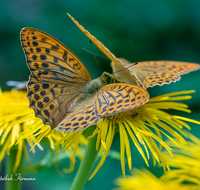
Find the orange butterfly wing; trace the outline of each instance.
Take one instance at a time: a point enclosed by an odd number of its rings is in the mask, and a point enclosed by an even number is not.
[[[53,128],[66,132],[70,130],[74,132],[79,129],[84,129],[89,126],[95,124],[104,117],[109,115],[113,115],[116,113],[136,108],[147,102],[149,98],[148,92],[141,88],[134,85],[121,83],[102,86],[101,79],[97,79],[94,84],[88,71],[76,56],[66,47],[60,42],[51,36],[38,30],[30,28],[26,28],[21,30],[21,42],[26,56],[26,60],[31,73],[29,81],[27,85],[28,91],[28,98],[30,103],[30,107],[35,111],[36,116],[41,118],[45,124],[49,125]]]
[[[92,80],[92,79],[88,71],[83,64],[74,53],[59,41],[53,37],[46,33],[36,29],[30,28],[23,28],[20,35],[22,47],[24,51],[26,58],[27,64],[32,74],[38,81],[50,83],[54,83],[58,80],[58,83],[73,82],[80,82]]]
[[[124,64],[124,66],[128,68],[132,74],[136,76],[140,82],[145,88],[152,87],[156,85],[160,85],[167,84],[180,80],[180,75],[186,74],[192,71],[194,71],[200,69],[200,65],[195,63],[182,62],[174,61],[157,61],[139,62],[135,63],[135,65],[131,67],[129,66],[133,63],[130,63],[124,59],[121,59]]]
[[[88,81],[92,80],[91,76],[83,64],[76,56],[76,55],[60,42],[53,37],[39,30],[31,28],[22,28],[20,35],[21,42],[25,55],[27,64],[31,72],[29,81],[27,85],[28,91],[28,98],[30,103],[30,107],[35,110],[35,115],[43,120],[44,124],[50,125],[54,129],[63,118],[70,110],[76,100],[80,98],[81,94],[79,90],[82,86],[86,85]]]
[[[145,103],[149,100],[149,95],[147,91],[140,87],[139,86],[122,83],[118,83],[114,84],[110,84],[102,87],[95,102],[95,105],[96,115],[100,117],[117,114],[116,113],[132,109],[139,107]]]
[[[68,15],[71,19],[84,33],[112,62],[111,65],[113,69],[114,74],[118,79],[118,80],[126,82],[126,83],[135,84],[142,87],[146,88],[156,86],[154,85],[159,85],[168,84],[175,81],[180,80],[180,75],[188,73],[192,71],[197,70],[200,68],[199,64],[193,63],[182,62],[170,61],[156,61],[142,62],[138,62],[136,66],[135,63],[131,63],[125,60],[126,59],[116,58],[114,54],[113,54],[98,40],[92,35],[82,26],[70,15],[68,13]]]
[[[82,103],[76,108],[74,108],[70,114],[66,116],[56,129],[57,131],[61,131],[65,132],[70,130],[74,132],[79,129],[84,129],[90,126],[95,124],[106,116],[113,115],[120,112],[125,111],[136,108],[146,103],[149,99],[149,95],[147,91],[142,88],[138,86],[129,84],[121,83],[114,84],[109,84],[102,87],[100,89],[94,96],[89,98]]]

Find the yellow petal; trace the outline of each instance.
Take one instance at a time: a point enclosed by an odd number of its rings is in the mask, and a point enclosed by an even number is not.
[[[89,180],[92,179],[99,169],[103,164],[106,158],[109,151],[114,137],[115,131],[115,125],[111,126],[113,125],[110,123],[108,129],[109,127],[106,141],[106,145],[107,149],[104,153],[99,163],[94,171],[89,178]]]
[[[125,178],[125,162],[124,158],[125,150],[125,144],[123,132],[123,127],[122,123],[119,123],[119,127],[120,141],[120,147],[121,161],[122,173]]]
[[[23,147],[23,143],[25,142],[22,141],[18,144],[18,148],[16,158],[15,165],[14,163],[13,173],[16,173],[16,171],[21,161]]]

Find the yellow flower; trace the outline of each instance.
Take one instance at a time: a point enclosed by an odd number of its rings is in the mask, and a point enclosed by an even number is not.
[[[2,147],[2,149],[0,153],[0,162],[2,161],[5,156],[7,150],[7,154],[9,155],[10,149],[15,146],[15,144],[20,135],[24,129],[25,127],[30,125],[38,119],[35,119],[33,111],[28,107],[28,103],[25,92],[12,91],[10,92],[3,92],[3,94],[0,90],[0,144]],[[26,142],[31,146],[33,145],[32,142],[34,139],[27,138],[29,139],[22,141],[21,140],[17,146],[18,149],[16,157],[15,166],[14,164],[13,172],[17,172],[16,171],[20,163],[22,155],[23,150],[24,152],[28,162],[30,165],[29,159],[28,152],[26,148]],[[39,143],[37,146],[41,149],[42,148]],[[35,152],[35,150],[32,151]]]
[[[162,177],[167,181],[171,180],[178,181],[181,183],[190,183],[199,187],[200,190],[200,139],[199,139],[191,134],[188,134],[188,136],[191,140],[192,141],[187,141],[187,143],[185,146],[186,150],[182,150],[178,149],[172,145],[173,149],[173,157],[169,157],[168,155],[165,155],[166,160],[169,166],[171,167],[178,168],[172,170],[166,174],[167,175]]]
[[[182,184],[177,181],[166,181],[156,177],[152,173],[145,169],[144,169],[141,171],[134,169],[135,170],[131,172],[132,175],[125,178],[119,178],[115,180],[116,185],[120,186],[119,187],[114,189],[115,190],[197,190],[198,188],[199,187],[195,187],[190,184]]]
[[[183,91],[163,95],[149,99],[149,102],[142,106],[133,110],[118,113],[112,116],[108,116],[104,118],[98,123],[96,128],[92,126],[85,130],[79,130],[74,133],[70,132],[66,133],[55,145],[55,146],[62,142],[62,152],[68,149],[74,143],[76,148],[83,132],[90,130],[94,132],[89,132],[88,139],[97,135],[96,150],[100,149],[101,160],[89,179],[92,178],[103,164],[109,152],[115,134],[119,131],[120,137],[120,141],[121,163],[123,176],[125,176],[125,153],[127,158],[129,169],[132,169],[132,161],[129,137],[135,145],[142,156],[147,165],[151,154],[153,158],[154,166],[157,162],[163,165],[164,170],[169,169],[168,165],[161,152],[163,146],[171,156],[172,154],[171,149],[162,139],[162,135],[166,136],[170,140],[178,147],[184,147],[185,141],[182,136],[187,136],[182,129],[183,127],[190,129],[189,125],[183,121],[187,121],[200,124],[200,122],[180,116],[171,115],[163,110],[172,109],[190,113],[188,106],[182,103],[174,102],[174,100],[178,101],[191,99],[191,96],[183,94],[193,93],[196,91]],[[39,136],[35,142],[39,142],[49,131],[43,128],[37,128],[33,126],[27,130],[25,130],[23,136],[27,137],[31,135],[35,136],[35,132]],[[161,145],[158,147],[155,140]]]
[[[162,146],[167,150],[170,155],[172,155],[171,149],[162,139],[162,134],[172,141],[176,146],[180,147],[184,147],[185,141],[181,135],[186,136],[186,135],[182,130],[183,126],[190,130],[190,126],[183,121],[187,121],[195,123],[200,124],[200,122],[190,119],[178,116],[168,114],[160,109],[171,109],[183,111],[190,113],[188,106],[182,103],[172,102],[174,100],[178,101],[181,100],[186,100],[191,98],[191,96],[179,96],[179,95],[192,93],[196,91],[184,91],[180,92],[172,93],[156,97],[150,99],[149,102],[142,106],[133,110],[119,113],[115,115],[106,117],[97,124],[97,127],[92,136],[98,133],[97,144],[97,149],[101,141],[100,153],[101,159],[98,165],[93,173],[90,178],[91,179],[102,165],[104,162],[112,144],[113,138],[117,130],[120,135],[120,144],[121,160],[122,172],[125,177],[125,152],[127,158],[129,169],[133,168],[132,167],[132,161],[130,145],[128,136],[133,142],[142,156],[148,166],[149,150],[152,155],[154,163],[154,166],[157,162],[162,164],[164,170],[169,169],[168,165],[166,161],[161,152]],[[160,147],[159,148],[155,142],[155,140],[159,143]],[[169,134],[176,139],[175,140],[169,136]],[[145,154],[143,150],[147,153]]]
[[[9,156],[10,149],[16,147],[17,143],[17,152],[15,164],[13,170],[15,173],[21,161],[22,157],[22,152],[24,151],[25,156],[29,165],[30,165],[30,160],[26,146],[27,142],[31,148],[32,146],[32,152],[35,153],[35,150],[33,144],[37,145],[41,150],[43,150],[42,146],[38,142],[43,138],[41,131],[48,131],[47,137],[49,141],[51,149],[56,149],[57,155],[59,154],[60,148],[54,146],[55,142],[59,141],[63,136],[65,134],[59,133],[55,131],[51,131],[49,126],[43,125],[42,120],[35,117],[33,110],[29,108],[29,104],[28,100],[26,96],[26,92],[13,90],[8,92],[3,92],[2,93],[0,89],[0,144],[2,147],[0,154],[0,164],[5,156],[6,152]],[[25,129],[29,130],[33,127],[41,129],[40,133],[41,133],[37,139],[32,134],[27,137],[18,139]],[[73,161],[72,153],[74,153],[71,146],[71,150],[65,151]],[[79,157],[82,157],[82,153],[78,148]],[[83,138],[82,143],[86,145],[87,141]]]

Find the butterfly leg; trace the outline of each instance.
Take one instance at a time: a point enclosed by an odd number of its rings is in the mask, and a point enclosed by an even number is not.
[[[107,72],[103,72],[101,76],[102,77],[109,76],[111,78],[120,82],[124,82],[124,80],[115,76],[114,74],[111,74]]]

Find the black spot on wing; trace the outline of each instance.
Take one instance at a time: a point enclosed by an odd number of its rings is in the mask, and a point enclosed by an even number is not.
[[[87,120],[91,117],[89,116],[87,116],[85,119],[86,120]]]
[[[37,106],[42,109],[43,108],[43,104],[40,100],[38,103],[37,101]]]
[[[38,42],[34,41],[32,42],[33,46],[38,46]]]
[[[38,94],[34,94],[34,99],[38,100],[39,99],[39,95]]]
[[[45,50],[46,54],[50,54],[50,51],[47,47]]]
[[[67,59],[67,51],[65,51],[65,53],[63,55],[63,59],[66,63]]]
[[[49,114],[48,110],[44,109],[46,110],[43,110],[44,113],[48,118],[50,114]]]
[[[53,58],[54,63],[58,63],[58,58],[56,57]]]
[[[80,121],[81,121],[85,118],[83,117],[81,117],[77,120]]]
[[[46,68],[49,67],[49,64],[45,62],[43,62],[42,65],[42,67]]]
[[[34,65],[37,70],[39,67],[38,63],[35,62]]]
[[[73,124],[73,128],[75,126],[78,126],[80,124],[77,122]]]
[[[52,103],[50,106],[51,111],[52,110],[54,109],[54,105]]]
[[[60,48],[54,45],[52,45],[51,48],[51,50],[54,50],[56,51]]]
[[[41,61],[42,60],[46,60],[47,59],[46,55],[42,54],[40,56]]]
[[[44,96],[46,93],[46,91],[44,90],[42,91],[40,91],[40,95]]]
[[[120,100],[116,103],[119,104],[123,102],[123,100]]]
[[[49,102],[49,97],[44,97],[43,101],[46,103]]]
[[[37,59],[37,55],[32,55],[32,59],[35,60]]]
[[[38,52],[41,52],[41,48],[36,48],[37,53]]]
[[[48,89],[49,88],[49,84],[44,84],[42,85],[43,89]]]
[[[35,91],[38,91],[40,87],[38,84],[35,84],[34,87]]]

